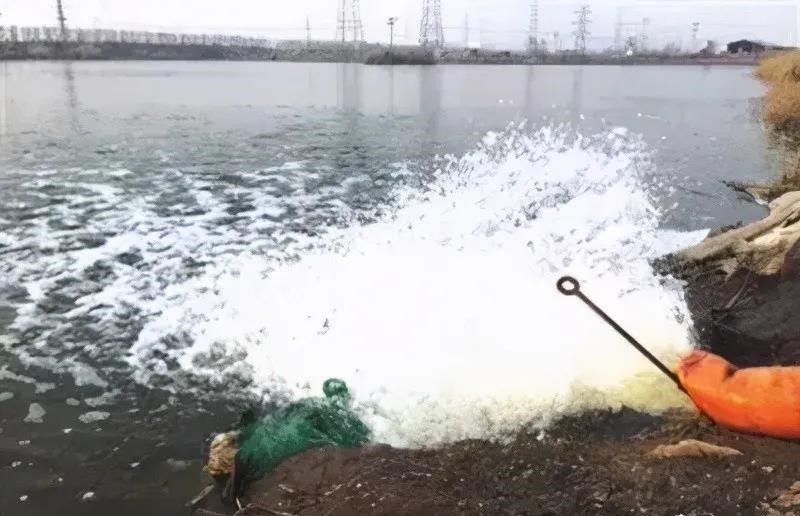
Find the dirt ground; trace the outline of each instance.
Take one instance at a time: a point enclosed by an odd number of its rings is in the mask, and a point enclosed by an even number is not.
[[[709,515],[726,516],[791,514],[792,507],[781,507],[774,501],[800,477],[800,444],[721,430],[695,415],[678,412],[657,418],[625,410],[616,413],[599,412],[563,420],[545,435],[520,435],[508,445],[469,440],[436,450],[400,450],[384,447],[349,450],[315,450],[288,460],[269,476],[250,486],[238,514],[269,515],[342,515],[371,514],[394,515],[511,515],[554,516],[646,514],[672,516]],[[648,454],[657,444],[674,443],[689,437],[738,449],[744,455],[727,458],[688,458],[658,459]],[[213,503],[209,509],[231,513]]]
[[[401,450],[385,447],[345,450],[314,450],[286,461],[269,476],[248,487],[237,514],[327,516],[367,514],[394,515],[505,515],[556,516],[641,514],[671,516],[800,515],[800,496],[783,503],[777,499],[800,479],[800,443],[735,433],[718,427],[699,415],[678,410],[657,418],[625,409],[619,412],[598,412],[563,419],[544,434],[521,434],[508,444],[469,440],[433,450]],[[744,273],[728,279],[712,275],[690,276],[687,294],[701,344],[741,366],[800,363],[800,318],[795,317],[800,301],[800,276],[758,279]],[[659,444],[674,444],[688,437],[738,449],[743,455],[726,458],[656,458],[649,454]],[[218,491],[211,494],[195,514],[234,513],[238,508],[221,506]]]

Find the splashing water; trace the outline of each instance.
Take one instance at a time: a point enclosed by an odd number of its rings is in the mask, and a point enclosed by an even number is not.
[[[169,290],[171,301],[142,330],[129,358],[145,383],[156,373],[169,373],[164,356],[199,374],[248,374],[257,386],[299,397],[332,376],[344,378],[353,389],[356,402],[379,440],[398,445],[427,445],[467,437],[497,437],[532,422],[543,424],[558,413],[625,403],[655,411],[677,402],[656,370],[589,311],[554,290],[555,279],[567,272],[583,280],[584,290],[659,356],[669,361],[690,348],[688,314],[678,282],[655,277],[647,260],[698,240],[703,233],[685,234],[659,230],[659,212],[649,194],[652,174],[644,145],[621,128],[599,137],[566,138],[566,132],[547,128],[531,135],[518,127],[488,135],[477,149],[458,159],[446,158],[423,188],[398,188],[391,214],[369,224],[354,223],[343,229],[329,229],[312,248],[293,260],[275,260],[258,253],[242,253]],[[166,347],[162,335],[180,330],[191,344],[183,347]]]

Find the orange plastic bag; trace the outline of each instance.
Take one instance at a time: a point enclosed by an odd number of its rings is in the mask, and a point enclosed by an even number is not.
[[[721,357],[704,351],[696,351],[681,360],[676,369],[681,384],[699,409],[718,424],[735,430],[791,439],[800,438],[800,367],[759,367],[739,369]]]

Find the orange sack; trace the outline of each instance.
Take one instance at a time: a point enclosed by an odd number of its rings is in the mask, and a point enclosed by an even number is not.
[[[739,369],[721,357],[704,351],[695,351],[680,361],[676,369],[679,381],[700,410],[718,424],[735,430],[791,439],[800,438],[800,367],[759,367]]]

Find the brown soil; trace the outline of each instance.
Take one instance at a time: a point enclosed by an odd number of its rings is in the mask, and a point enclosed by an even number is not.
[[[561,421],[544,436],[520,435],[509,445],[468,440],[437,450],[400,450],[387,447],[374,447],[357,450],[317,450],[289,459],[271,475],[251,486],[241,503],[246,507],[239,514],[270,515],[353,515],[358,514],[413,515],[596,515],[649,514],[670,516],[685,515],[717,515],[721,516],[769,514],[771,504],[800,477],[800,464],[795,457],[800,451],[800,444],[728,432],[686,413],[674,413],[660,419],[625,410],[617,413],[595,413]],[[704,458],[657,459],[648,454],[657,444],[672,443],[685,438],[695,438],[738,449],[744,455],[722,459]]]

